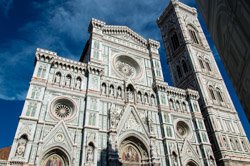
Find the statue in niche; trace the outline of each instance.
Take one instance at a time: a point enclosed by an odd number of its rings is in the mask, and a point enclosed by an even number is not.
[[[106,84],[103,83],[102,86],[102,90],[101,88],[102,94],[106,94]]]
[[[93,162],[94,158],[94,148],[92,146],[88,146],[87,155],[86,159],[88,163],[89,162]]]
[[[110,96],[114,96],[114,87],[112,86],[110,86],[110,93],[109,91]]]
[[[133,101],[134,100],[133,91],[131,88],[128,88],[127,95],[128,93],[128,101]]]
[[[56,83],[60,83],[61,78],[61,74],[60,73],[56,73],[54,81]]]
[[[141,93],[138,93],[137,96],[137,102],[141,102],[142,100],[142,98]]]
[[[72,78],[68,75],[69,76],[66,76],[65,86],[68,87],[70,87],[71,79]]]
[[[75,87],[77,88],[75,89],[81,89],[81,79],[79,78],[77,78]]]
[[[18,144],[16,152],[16,155],[19,156],[23,157],[24,155],[24,154],[28,140],[26,135],[21,136],[18,140]]]
[[[171,157],[172,163],[173,166],[178,166],[178,161],[177,156],[175,152],[173,152]]]
[[[149,130],[152,135],[154,132],[153,124],[153,120],[149,117],[147,117]]]
[[[118,87],[117,97],[122,97],[122,92],[120,87]]]
[[[155,99],[153,95],[151,97],[151,104],[154,105],[155,105]]]
[[[146,93],[144,96],[144,102],[147,103],[148,103],[148,95]]]

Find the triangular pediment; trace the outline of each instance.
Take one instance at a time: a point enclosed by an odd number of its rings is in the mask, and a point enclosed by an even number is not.
[[[128,105],[125,109],[125,111],[117,127],[117,132],[119,136],[121,134],[128,131],[132,131],[139,132],[141,134],[149,136],[149,134],[147,130],[145,125],[142,122],[141,118],[139,116],[137,111],[134,106]]]
[[[44,137],[42,149],[45,151],[50,148],[57,147],[57,146],[62,147],[62,148],[67,150],[68,152],[72,152],[73,150],[74,144],[72,140],[66,125],[64,121],[60,121],[59,123],[55,125],[55,126],[48,134],[45,138]]]
[[[126,26],[120,26],[108,25],[103,27],[103,33],[107,35],[109,35],[113,37],[121,40],[124,41],[135,44],[137,45],[146,47],[147,45],[147,40],[137,33],[132,30]]]
[[[185,163],[189,161],[190,160],[192,160],[198,163],[200,163],[199,156],[192,146],[190,142],[186,139],[183,145],[181,152],[181,156],[183,160],[183,163]]]

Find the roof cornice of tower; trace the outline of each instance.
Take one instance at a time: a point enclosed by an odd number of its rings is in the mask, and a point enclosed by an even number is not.
[[[189,6],[177,0],[171,0],[169,3],[169,4],[162,13],[157,20],[157,24],[160,25],[161,23],[165,18],[171,11],[172,10],[177,9],[175,8],[180,8],[186,11],[191,13],[192,14],[197,15],[197,11],[196,8],[192,7]]]
[[[128,35],[134,40],[146,47],[149,46],[159,49],[160,45],[161,44],[157,41],[152,39],[148,39],[148,40],[143,37],[137,33],[133,31],[133,30],[126,26],[111,25],[107,25],[106,22],[104,22],[94,18],[93,17],[90,23],[88,29],[89,33],[93,33],[93,30],[96,29],[101,30],[102,35],[103,34],[118,35],[126,34]]]

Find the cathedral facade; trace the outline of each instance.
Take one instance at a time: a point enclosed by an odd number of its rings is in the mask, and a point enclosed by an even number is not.
[[[196,11],[178,2],[176,6],[172,1],[158,21],[169,56],[168,60],[176,87],[170,86],[164,82],[158,49],[161,45],[157,41],[144,38],[126,26],[107,25],[104,21],[92,19],[89,25],[90,36],[81,55],[79,62],[58,56],[57,53],[38,48],[35,55],[36,59],[35,67],[9,157],[8,165],[66,166],[123,165],[214,166],[220,163],[220,155],[226,154],[229,160],[241,158],[249,162],[249,144],[235,110],[208,46],[204,34],[200,31],[201,37],[195,39],[204,44],[204,51],[197,46],[192,51],[193,43],[184,43],[189,40],[189,36],[180,37],[186,33],[186,29],[182,27],[183,19],[176,14],[177,6],[183,6],[187,15],[186,20],[193,19],[192,30],[201,30],[197,23]],[[212,86],[220,83],[225,92],[220,94],[224,103],[218,104],[213,100],[205,97],[205,89],[200,88],[207,84],[198,79],[205,79],[207,73],[197,72],[199,68],[193,60],[194,56],[201,55],[205,61],[205,52],[210,59],[212,74],[217,74],[219,80],[213,80],[217,77],[210,76]],[[232,138],[228,130],[224,132],[217,119],[227,118],[235,123],[231,126],[235,131]],[[182,83],[178,77],[180,72],[174,68],[178,63],[182,63]],[[172,53],[171,49],[180,49],[179,54]],[[234,140],[234,146],[223,138]],[[212,126],[216,124],[216,128],[209,128],[208,123]],[[195,38],[196,31],[190,36]],[[238,149],[235,153],[233,148]],[[226,113],[223,108],[227,109]]]

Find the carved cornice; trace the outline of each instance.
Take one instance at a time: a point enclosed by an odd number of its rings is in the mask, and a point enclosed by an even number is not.
[[[198,100],[200,96],[199,95],[198,91],[197,91],[190,89],[186,89],[186,94],[187,94],[189,98],[196,100]]]
[[[104,68],[100,65],[98,65],[94,63],[89,62],[87,66],[87,68],[89,73],[102,76],[104,72]]]
[[[57,57],[57,53],[55,52],[49,51],[44,49],[38,48],[37,49],[35,55],[36,56],[36,60],[45,62],[50,63],[52,63],[55,58]]]

